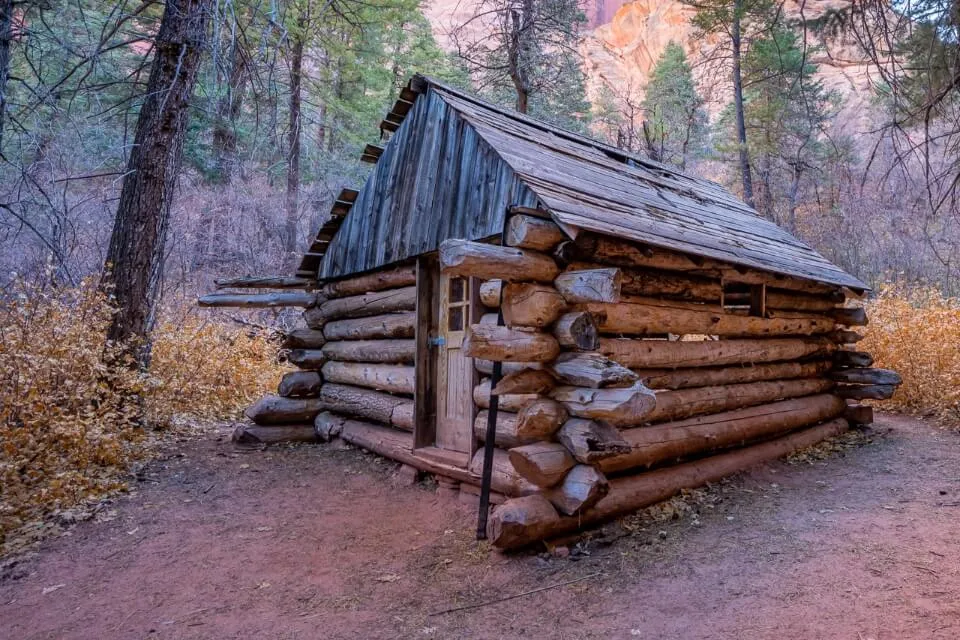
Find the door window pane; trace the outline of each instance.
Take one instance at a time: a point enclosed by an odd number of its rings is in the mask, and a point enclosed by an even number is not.
[[[463,302],[465,299],[465,278],[451,278],[449,281],[449,302]]]
[[[464,308],[461,306],[449,306],[448,321],[448,331],[462,331],[464,328]]]

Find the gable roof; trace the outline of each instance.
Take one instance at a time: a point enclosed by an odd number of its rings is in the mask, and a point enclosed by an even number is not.
[[[660,247],[781,274],[862,290],[870,288],[826,259],[816,251],[759,214],[716,183],[695,178],[639,156],[489,104],[429,78],[415,76],[410,85],[418,95],[433,94],[454,111],[511,171],[567,233],[575,237],[580,230],[602,233]],[[401,105],[385,119],[383,128],[401,128],[410,106]],[[400,140],[394,137],[386,147],[386,153]]]

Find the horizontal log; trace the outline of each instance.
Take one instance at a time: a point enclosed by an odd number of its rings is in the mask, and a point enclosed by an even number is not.
[[[539,397],[537,394],[502,394],[498,396],[498,406],[499,410],[516,413],[535,400]],[[485,379],[474,387],[473,396],[474,404],[479,408],[484,409],[488,409],[490,405],[490,379]]]
[[[524,406],[517,414],[517,433],[524,437],[528,434],[542,439],[546,439],[553,435],[569,417],[568,413],[562,405],[554,400],[547,398],[539,398]]]
[[[780,310],[818,312],[828,312],[833,310],[838,302],[843,303],[844,295],[839,291],[830,294],[814,295],[788,291],[783,291],[767,288],[765,300],[766,308]]]
[[[567,302],[572,304],[593,302],[604,303],[616,303],[620,301],[622,280],[620,270],[616,268],[600,268],[596,269],[566,271],[558,275],[554,282],[554,287]]]
[[[545,421],[520,420],[520,413],[512,413],[498,410],[495,434],[495,444],[500,447],[511,448],[550,438],[556,427]],[[487,421],[489,414],[488,410],[480,410],[477,415],[474,422],[474,434],[481,442],[486,440]]]
[[[217,289],[230,288],[252,288],[256,289],[260,288],[277,289],[314,289],[317,285],[317,280],[306,278],[279,276],[265,276],[257,277],[250,276],[216,280],[215,282]]]
[[[510,461],[517,473],[532,483],[542,488],[549,488],[559,483],[570,469],[576,464],[569,452],[562,444],[551,442],[538,442],[513,448],[508,451]]]
[[[415,333],[416,319],[416,312],[405,312],[361,318],[338,320],[326,324],[323,328],[326,339],[330,341],[341,340],[386,339],[393,338],[413,338]]]
[[[499,381],[494,390],[497,395],[514,394],[545,394],[555,386],[555,381],[552,375],[546,371],[533,369],[524,369],[522,370],[505,374]]]
[[[519,474],[514,467],[506,450],[497,447],[494,451],[490,489],[508,496],[523,496],[537,493],[539,488]],[[479,484],[481,480],[484,456],[484,451],[482,447],[473,456],[469,466],[469,470],[475,481]]]
[[[388,364],[381,364],[329,361],[322,368],[323,377],[326,381],[363,387],[400,394],[413,394],[415,387],[415,368],[411,366]]]
[[[564,255],[568,257],[575,253],[578,259],[624,267],[635,267],[684,272],[693,275],[748,284],[765,284],[770,287],[816,294],[834,294],[840,287],[730,264],[709,258],[681,253],[646,245],[640,245],[595,233],[580,233],[572,247],[567,247]]]
[[[874,423],[874,416],[873,407],[866,405],[858,405],[848,405],[845,410],[843,415],[852,425],[868,425]]]
[[[290,291],[259,294],[243,294],[221,293],[210,294],[199,297],[197,304],[202,307],[268,308],[285,307],[301,307],[305,308],[313,306],[317,300],[317,294],[310,292],[303,292]]]
[[[620,292],[624,295],[658,297],[720,304],[723,288],[720,280],[667,271],[621,267],[621,283]],[[582,262],[576,261],[567,266],[568,270],[601,269],[604,265],[594,262]]]
[[[505,324],[510,327],[523,327],[544,328],[554,323],[567,306],[564,299],[554,288],[546,285],[522,282],[524,283],[509,283],[503,287],[502,302],[501,308]]]
[[[573,467],[564,477],[561,483],[555,487],[544,492],[544,496],[549,500],[559,513],[570,516],[575,515],[594,505],[609,492],[609,483],[606,477],[597,469],[589,465],[580,464]]]
[[[591,388],[620,387],[630,386],[639,380],[638,375],[601,354],[594,352],[581,352],[569,353],[560,354],[550,366],[550,370],[558,381],[566,385]]]
[[[416,344],[414,340],[387,340],[350,340],[329,342],[323,346],[323,353],[328,360],[356,362],[372,362],[412,364],[415,358]]]
[[[299,424],[311,422],[320,411],[324,408],[322,403],[319,399],[311,398],[307,399],[289,398],[273,395],[266,395],[245,410],[245,415],[255,423],[260,425]]]
[[[306,328],[293,330],[285,335],[283,343],[283,347],[289,349],[318,349],[324,346],[326,341],[322,330],[318,330]]]
[[[548,252],[567,237],[555,223],[549,220],[526,215],[512,215],[508,221],[506,235],[507,246],[539,251]]]
[[[630,447],[619,430],[610,425],[579,418],[571,418],[565,422],[557,434],[557,440],[567,448],[577,461],[586,464],[595,464],[601,460],[630,452]]]
[[[869,323],[865,308],[859,307],[853,308],[837,308],[832,310],[829,314],[837,323],[846,326],[865,326]]]
[[[773,460],[841,433],[849,427],[846,421],[841,418],[744,449],[647,473],[627,476],[611,480],[609,493],[592,507],[573,517],[560,516],[545,497],[537,495],[520,500],[509,500],[493,510],[488,525],[488,537],[495,546],[502,549],[518,548],[540,540],[574,532],[583,527],[619,516],[669,498],[682,490],[695,488],[755,465]]]
[[[314,326],[324,324],[332,320],[344,318],[359,318],[404,311],[414,311],[416,303],[416,286],[397,288],[353,296],[331,299],[305,312],[304,316],[310,326]]]
[[[401,463],[406,464],[423,471],[465,482],[477,482],[469,471],[425,456],[418,456],[413,451],[413,434],[362,421],[348,419],[343,422],[339,437],[345,441],[361,448]]]
[[[832,380],[845,383],[865,384],[888,385],[898,386],[902,384],[902,377],[896,372],[891,370],[878,368],[852,368],[830,372],[829,376]]]
[[[348,418],[329,411],[323,411],[316,416],[313,424],[315,433],[319,441],[328,442],[339,435]]]
[[[693,334],[727,336],[762,336],[809,335],[826,333],[834,329],[836,323],[824,317],[784,318],[765,318],[732,314],[717,306],[656,299],[631,297],[629,302],[614,304],[590,303],[577,306],[578,310],[588,311],[596,317],[598,327],[602,333],[629,334]]]
[[[596,351],[599,347],[599,332],[592,315],[581,311],[564,313],[556,321],[552,329],[552,333],[562,347],[582,351]]]
[[[326,357],[321,349],[295,349],[290,351],[287,357],[288,361],[293,364],[302,369],[315,370],[319,370],[326,361]]]
[[[487,279],[497,278],[507,281],[526,281],[551,283],[559,272],[559,268],[551,257],[538,252],[462,240],[449,239],[442,243],[439,250],[441,271],[452,274]]]
[[[624,388],[594,389],[567,386],[555,388],[550,395],[564,406],[572,416],[602,421],[618,426],[629,426],[643,423],[648,415],[655,409],[656,397],[653,392],[640,383],[636,383],[630,387]]]
[[[821,378],[809,378],[807,379],[763,381],[740,384],[713,386],[673,390],[658,391],[655,409],[646,417],[646,421],[651,423],[669,420],[678,420],[697,415],[714,413],[771,402],[778,400],[812,395],[828,391],[833,385],[832,381]]]
[[[656,390],[665,389],[680,389],[721,385],[738,384],[768,380],[783,380],[819,377],[831,369],[832,363],[828,361],[814,361],[810,362],[790,362],[722,367],[701,367],[677,369],[638,369],[634,371],[648,388]]]
[[[317,394],[322,383],[323,379],[317,371],[293,371],[285,374],[278,385],[278,395],[285,397],[311,397]]]
[[[501,295],[502,281],[499,279],[494,279],[482,282],[479,288],[479,297],[482,304],[486,307],[493,309],[499,308],[501,303]]]
[[[462,346],[462,351],[466,356],[497,361],[528,362],[548,362],[556,358],[560,351],[559,344],[552,335],[527,329],[481,324],[474,324],[469,327]]]
[[[873,399],[874,400],[883,400],[890,399],[894,394],[898,385],[884,385],[880,384],[872,385],[856,385],[838,384],[835,389],[834,393],[843,398],[857,400]]]
[[[626,431],[622,434],[630,449],[627,453],[599,461],[599,467],[605,474],[672,463],[711,451],[744,445],[751,442],[775,436],[842,415],[846,408],[845,401],[833,395],[821,394],[808,397],[786,400],[763,405]]]
[[[391,395],[387,393],[336,383],[324,383],[320,390],[318,400],[322,409],[354,417],[363,418],[409,431],[413,431],[413,400]]]
[[[854,344],[860,342],[864,336],[854,331],[848,330],[836,330],[827,335],[827,338],[838,344]]]
[[[309,424],[298,424],[274,426],[267,426],[244,424],[238,424],[232,434],[232,441],[237,444],[246,445],[252,445],[271,444],[287,442],[316,442],[313,425]]]
[[[414,264],[397,267],[391,269],[324,283],[321,289],[322,294],[328,298],[344,297],[414,285],[416,281],[416,268]]]
[[[873,358],[869,353],[857,351],[839,350],[833,354],[833,362],[838,367],[871,367],[874,361]]]
[[[836,346],[828,340],[813,338],[680,341],[628,339],[618,338],[600,338],[599,351],[623,365],[632,368],[675,367],[696,367],[773,362],[825,356],[836,350]]]

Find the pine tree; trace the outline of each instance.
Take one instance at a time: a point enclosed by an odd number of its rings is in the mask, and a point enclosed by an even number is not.
[[[644,129],[648,150],[655,159],[685,169],[689,157],[701,151],[705,142],[707,131],[707,117],[693,79],[692,71],[682,47],[671,41],[660,56],[647,85],[643,105],[645,118]]]

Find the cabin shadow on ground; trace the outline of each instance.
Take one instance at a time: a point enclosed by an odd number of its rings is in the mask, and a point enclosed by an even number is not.
[[[122,499],[98,521],[79,524],[69,535],[43,544],[37,554],[6,564],[0,577],[0,624],[9,638],[495,638],[524,636],[530,638],[955,638],[960,632],[960,609],[954,596],[960,589],[960,436],[925,422],[882,414],[871,442],[820,461],[763,465],[713,488],[682,518],[661,523],[639,521],[612,537],[577,547],[568,559],[531,551],[506,556],[472,540],[476,514],[430,492],[431,486],[400,486],[395,465],[377,457],[326,446],[241,451],[221,437],[182,445],[148,470],[134,496]],[[498,603],[440,615],[432,612],[484,602],[573,580],[579,581]]]

